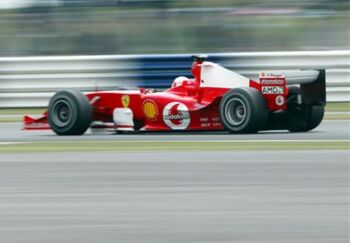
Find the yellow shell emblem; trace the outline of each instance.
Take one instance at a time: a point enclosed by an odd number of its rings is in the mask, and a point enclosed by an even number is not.
[[[122,95],[121,97],[121,101],[124,108],[127,108],[128,107],[130,103],[130,99],[129,95]]]
[[[152,120],[156,118],[158,114],[158,110],[157,106],[154,101],[150,100],[146,100],[143,104],[143,111],[146,118]]]

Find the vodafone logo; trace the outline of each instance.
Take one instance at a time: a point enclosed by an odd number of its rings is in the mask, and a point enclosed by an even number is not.
[[[190,117],[188,107],[184,104],[180,102],[172,102],[168,104],[164,107],[163,114],[163,119],[165,124],[169,127],[174,130],[181,130],[185,129],[189,126],[190,122]]]

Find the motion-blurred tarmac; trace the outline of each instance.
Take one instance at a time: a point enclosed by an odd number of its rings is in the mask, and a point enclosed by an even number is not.
[[[246,242],[287,243],[294,242],[343,243],[349,241],[349,151],[334,151],[222,152],[113,152],[0,154],[0,243],[72,242],[76,243],[145,242]]]

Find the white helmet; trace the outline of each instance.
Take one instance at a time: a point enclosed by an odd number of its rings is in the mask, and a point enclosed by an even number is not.
[[[184,81],[188,81],[188,78],[184,76],[180,76],[178,77],[173,81],[172,88],[181,86],[182,84],[183,86]]]

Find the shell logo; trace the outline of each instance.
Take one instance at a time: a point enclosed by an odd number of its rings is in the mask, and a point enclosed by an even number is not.
[[[156,103],[152,100],[145,100],[143,104],[143,111],[146,118],[152,120],[156,119],[156,118],[158,114],[158,109]]]

